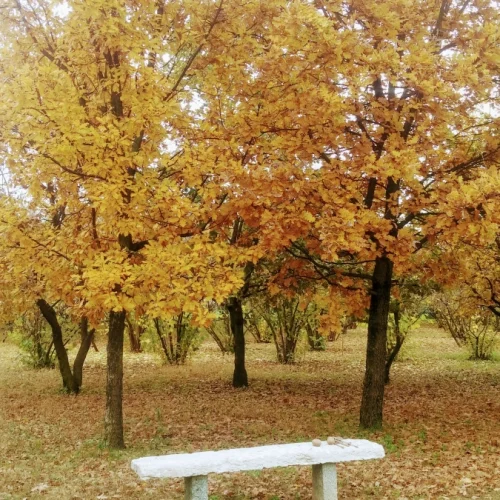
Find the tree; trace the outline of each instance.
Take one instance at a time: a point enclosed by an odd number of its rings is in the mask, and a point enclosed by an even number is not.
[[[205,328],[209,334],[216,343],[222,353],[222,354],[233,353],[234,349],[234,341],[231,328],[229,313],[226,307],[216,308],[216,318]]]
[[[336,286],[363,288],[356,282],[365,281],[370,299],[366,367],[360,418],[361,427],[379,427],[382,423],[388,315],[394,277],[412,273],[414,251],[434,244],[449,226],[457,234],[466,234],[471,228],[472,215],[467,228],[463,216],[480,209],[481,204],[490,215],[492,202],[476,188],[487,176],[498,178],[498,119],[496,97],[498,66],[495,37],[500,13],[493,2],[484,1],[479,4],[421,1],[416,4],[397,0],[372,3],[342,2],[296,2],[283,9],[273,24],[277,31],[263,45],[262,54],[250,63],[251,84],[246,86],[233,77],[232,85],[241,87],[238,115],[247,117],[239,122],[251,145],[249,173],[245,181],[246,210],[240,205],[240,212],[250,226],[254,220],[269,222],[259,235],[271,245],[288,244],[296,257],[307,260],[318,275]],[[264,172],[254,165],[265,162]],[[472,223],[478,228],[483,222],[476,220]]]
[[[92,325],[108,316],[108,365],[105,438],[110,447],[123,447],[122,400],[123,340],[126,310],[155,317],[189,312],[198,323],[207,322],[207,301],[221,302],[243,284],[238,269],[231,265],[231,249],[210,237],[208,219],[219,191],[190,196],[209,184],[201,162],[183,134],[196,112],[196,96],[187,83],[195,75],[202,80],[210,53],[203,50],[216,26],[223,20],[222,3],[184,1],[173,4],[124,1],[67,2],[65,10],[50,0],[33,2],[13,0],[2,8],[2,58],[18,64],[2,66],[2,90],[8,98],[2,102],[2,146],[14,189],[24,190],[23,204],[27,205],[28,215],[45,221],[57,217],[56,224],[44,225],[38,240],[17,216],[3,218],[9,227],[15,228],[44,257],[45,273],[61,283],[61,262],[69,274],[60,297],[69,307],[82,308]],[[23,267],[18,254],[15,266]]]
[[[72,283],[82,270],[66,259],[58,263],[57,272],[49,266],[53,263],[46,253],[40,252],[40,248],[46,249],[45,243],[49,231],[60,229],[54,222],[54,217],[47,223],[25,208],[12,205],[11,200],[3,198],[1,206],[3,218],[0,222],[1,245],[0,252],[0,260],[3,264],[4,270],[2,277],[2,300],[3,306],[12,321],[17,315],[24,315],[36,307],[51,330],[51,343],[47,353],[53,348],[56,354],[64,390],[69,393],[77,394],[81,389],[83,378],[83,366],[93,340],[95,330],[89,327],[88,319],[81,310],[65,306],[65,302],[59,303],[63,297],[70,304],[75,297],[72,287]],[[77,354],[71,367],[65,345],[69,339],[64,339],[63,326],[72,328],[73,323],[79,324],[80,342]]]
[[[285,364],[290,364],[296,362],[295,353],[301,334],[305,330],[308,319],[308,315],[309,309],[313,307],[311,298],[302,297],[298,294],[294,298],[276,295],[272,297],[263,297],[260,302],[254,301],[252,307],[257,308],[258,312],[264,319],[271,331],[275,345],[278,362]]]
[[[431,287],[422,285],[415,278],[410,280],[402,280],[399,284],[398,290],[399,294],[391,300],[388,330],[387,347],[387,355],[385,367],[385,382],[387,385],[390,381],[390,373],[393,362],[396,360],[411,329],[415,327],[422,316],[428,309],[428,298],[431,291]]]
[[[161,346],[164,356],[168,363],[177,365],[184,364],[190,351],[194,346],[195,339],[199,332],[197,328],[193,328],[190,324],[190,317],[181,312],[177,317],[165,320],[165,319],[156,318],[153,320],[154,328],[160,341]]]
[[[243,300],[247,296],[250,285],[250,281],[255,267],[253,263],[250,261],[245,263],[244,270],[244,283],[241,289],[227,300],[226,306],[229,314],[229,322],[233,340],[234,362],[234,367],[232,384],[234,388],[248,387],[248,377],[245,364],[245,348]],[[234,246],[238,244],[244,228],[244,221],[238,215],[234,221],[231,233],[230,245]]]
[[[441,282],[449,288],[459,286],[465,301],[471,304],[475,303],[478,308],[486,308],[496,316],[500,318],[500,238],[497,233],[498,227],[498,222],[494,224],[484,225],[481,232],[476,231],[472,238],[449,238],[446,244],[442,243],[432,256],[425,262],[428,274],[435,272],[438,260],[446,271],[441,274]],[[494,190],[496,198],[498,193],[496,184],[492,181],[486,189],[482,190],[486,193],[490,190]],[[458,284],[456,279],[458,275],[460,278]],[[498,213],[495,208],[494,217]]]
[[[249,267],[288,248],[310,274],[355,295],[360,310],[364,291],[370,300],[367,357],[360,421],[364,428],[382,424],[388,313],[394,277],[412,272],[414,250],[432,246],[447,231],[462,235],[484,224],[474,214],[483,210],[490,218],[492,201],[475,189],[483,178],[497,177],[498,119],[495,114],[498,65],[496,38],[499,14],[494,1],[481,0],[475,5],[419,0],[418,7],[404,0],[389,0],[368,4],[353,1],[243,2],[181,1],[167,4],[128,0],[68,2],[65,14],[49,0],[32,3],[10,0],[2,11],[2,57],[19,63],[1,68],[3,149],[15,185],[27,190],[32,211],[47,219],[67,213],[58,229],[52,227],[40,246],[52,256],[54,270],[59,259],[76,259],[83,270],[76,290],[90,320],[110,316],[109,367],[109,407],[118,410],[121,387],[120,366],[125,310],[158,317],[188,312],[202,324],[207,318],[207,301],[226,302],[233,311],[232,324],[242,338],[241,293]],[[234,221],[241,221],[249,230],[237,245],[230,243]],[[110,444],[122,446],[118,431]]]
[[[73,364],[73,369],[71,369],[63,338],[63,334],[61,326],[58,320],[55,308],[40,297],[36,303],[42,315],[50,326],[52,333],[53,344],[57,355],[59,368],[63,382],[63,387],[67,392],[77,394],[80,390],[82,384],[83,374],[83,366],[92,342],[95,330],[88,327],[88,319],[84,316],[80,321],[80,330],[81,342]]]
[[[130,347],[131,351],[137,353],[142,352],[142,337],[146,329],[146,328],[141,319],[138,320],[130,314],[126,314],[126,325],[128,333]]]

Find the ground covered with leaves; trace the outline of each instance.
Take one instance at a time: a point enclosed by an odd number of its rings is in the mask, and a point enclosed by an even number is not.
[[[365,335],[361,328],[328,345],[327,352],[303,353],[295,366],[278,366],[272,345],[250,344],[248,350],[249,389],[235,390],[230,387],[232,357],[223,357],[208,340],[183,368],[166,366],[154,354],[127,354],[125,364],[125,414],[127,449],[122,452],[108,452],[102,445],[105,374],[105,356],[103,342],[99,353],[92,352],[86,365],[83,391],[78,397],[62,395],[56,370],[33,371],[21,365],[17,348],[7,343],[0,344],[0,499],[112,499],[183,499],[182,480],[140,481],[130,469],[130,460],[141,456],[300,441],[336,436],[369,438],[384,445],[387,456],[382,460],[338,465],[339,499],[452,499],[461,498],[500,499],[500,361],[472,362],[444,333],[429,327],[414,332],[393,370],[393,381],[387,389],[384,430],[376,432],[358,432],[357,424],[364,364],[363,355]],[[310,499],[313,491],[309,467],[293,467],[255,472],[209,476],[210,499]]]

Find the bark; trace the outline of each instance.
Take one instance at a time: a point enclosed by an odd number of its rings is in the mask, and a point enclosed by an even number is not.
[[[41,313],[51,328],[54,347],[57,355],[59,368],[63,382],[63,386],[66,392],[77,394],[79,391],[80,387],[72,372],[67,353],[63,340],[62,330],[57,318],[57,315],[53,307],[43,299],[39,299],[36,303]]]
[[[306,322],[305,325],[309,347],[312,351],[323,351],[326,349],[324,337],[318,332],[317,328],[313,327],[309,322]]]
[[[82,318],[80,323],[81,339],[81,343],[73,364],[73,375],[77,383],[79,388],[82,386],[83,376],[83,366],[87,356],[89,350],[93,342],[94,335],[95,333],[95,329],[88,330],[88,318]]]
[[[143,331],[142,327],[138,325],[134,325],[127,315],[126,320],[131,352],[138,353],[142,352],[141,337]]]
[[[385,368],[385,384],[389,384],[390,380],[390,371],[393,363],[399,353],[405,339],[401,337],[396,337],[396,343],[391,351],[388,356],[386,361]]]
[[[231,329],[234,341],[234,346],[235,366],[233,376],[233,388],[248,387],[248,378],[245,366],[245,349],[244,326],[244,320],[243,316],[242,303],[241,299],[234,297],[229,299],[227,307],[229,312],[230,318]]]
[[[105,427],[105,442],[109,448],[121,449],[125,448],[124,440],[123,425],[123,353],[125,322],[125,317],[126,313],[124,311],[118,312],[111,311],[109,315],[109,325],[107,351],[107,373],[106,396]]]
[[[393,363],[398,355],[405,340],[405,335],[402,334],[400,327],[400,318],[401,318],[399,302],[396,302],[395,307],[393,314],[394,317],[395,343],[387,354],[385,369],[385,385],[389,384],[390,380],[390,371]]]
[[[376,259],[372,280],[372,285],[368,327],[366,367],[360,414],[360,428],[377,428],[382,426],[383,418],[383,404],[385,384],[385,375],[387,331],[393,268],[393,263],[388,257],[384,256]]]

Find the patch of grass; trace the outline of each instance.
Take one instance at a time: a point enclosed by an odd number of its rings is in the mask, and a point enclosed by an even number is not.
[[[385,434],[382,438],[381,443],[383,445],[386,452],[388,454],[396,453],[398,451],[404,446],[404,442],[400,439],[397,443],[393,436],[389,434]]]
[[[427,431],[424,429],[418,430],[417,437],[420,442],[425,444],[427,441]]]
[[[259,478],[261,475],[261,471],[259,470],[255,470],[257,471],[248,471],[247,474],[251,477],[255,478]]]

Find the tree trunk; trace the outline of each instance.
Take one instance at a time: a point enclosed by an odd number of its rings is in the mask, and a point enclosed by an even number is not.
[[[231,329],[234,341],[234,346],[235,366],[233,376],[233,388],[248,387],[248,379],[245,364],[245,349],[244,326],[244,320],[243,316],[242,303],[241,299],[234,297],[229,299],[227,307],[229,312],[230,318]]]
[[[138,353],[142,352],[141,339],[141,327],[137,324],[137,331],[135,326],[127,315],[126,320],[127,326],[131,352]]]
[[[130,351],[134,353],[139,353],[140,349],[137,344],[137,341],[133,327],[127,319],[128,326],[127,324],[128,330],[129,341],[130,347]]]
[[[385,385],[389,384],[390,380],[390,371],[393,363],[398,355],[403,344],[405,340],[405,335],[402,334],[400,327],[400,320],[401,316],[400,311],[400,305],[398,301],[395,302],[393,314],[394,320],[394,325],[395,343],[387,354],[385,369]]]
[[[390,380],[390,371],[393,363],[399,353],[405,339],[399,335],[396,339],[396,343],[391,351],[388,356],[386,361],[385,368],[385,384],[389,384]]]
[[[123,347],[124,341],[125,319],[126,312],[122,311],[118,312],[111,311],[109,315],[109,325],[107,351],[107,373],[106,396],[105,427],[105,442],[109,448],[121,449],[125,448],[123,430],[123,413],[122,409],[123,397]]]
[[[175,358],[176,364],[184,364],[184,358],[185,336],[185,326],[183,322],[183,313],[180,313],[177,319],[176,324],[176,349]]]
[[[393,263],[388,257],[384,256],[376,259],[375,267],[373,272],[368,327],[366,366],[360,414],[360,428],[376,428],[382,426],[383,418],[383,401],[384,397],[387,330],[393,268]]]
[[[81,337],[81,341],[79,349],[74,361],[73,366],[73,375],[77,383],[79,388],[82,386],[83,376],[83,366],[87,356],[89,350],[92,344],[95,331],[95,329],[88,330],[88,318],[83,317],[80,323]]]
[[[66,349],[63,342],[62,330],[57,318],[57,315],[53,307],[43,299],[39,299],[36,303],[40,311],[51,328],[54,346],[58,360],[59,368],[63,382],[63,386],[66,392],[77,394],[79,391],[80,387],[72,373]]]

